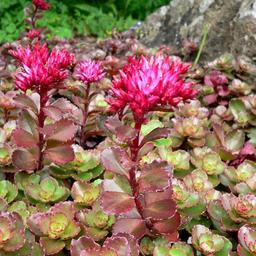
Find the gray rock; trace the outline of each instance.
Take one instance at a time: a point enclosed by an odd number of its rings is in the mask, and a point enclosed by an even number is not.
[[[256,60],[256,0],[172,0],[169,5],[162,7],[157,11],[148,17],[142,25],[140,29],[139,39],[145,44],[152,47],[164,45],[176,46],[177,50],[181,48],[183,40],[190,39],[200,43],[203,33],[204,28],[206,25],[209,27],[208,38],[203,52],[202,59],[206,59],[210,60],[226,52],[230,52],[236,55],[244,54]]]

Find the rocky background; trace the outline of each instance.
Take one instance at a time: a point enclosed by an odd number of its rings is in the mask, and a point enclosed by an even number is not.
[[[153,47],[163,45],[169,45],[179,50],[182,46],[184,40],[193,40],[199,44],[203,35],[204,27],[208,25],[209,29],[206,45],[201,60],[211,60],[226,52],[232,53],[235,55],[246,55],[256,62],[256,0],[172,0],[169,5],[164,6],[154,13],[149,16],[143,24],[140,30],[139,39],[148,46]]]

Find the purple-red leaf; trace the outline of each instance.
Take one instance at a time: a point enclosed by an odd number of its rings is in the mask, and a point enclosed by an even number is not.
[[[143,213],[144,218],[150,218],[156,220],[158,220],[170,218],[176,213],[176,205],[175,201],[171,199],[172,197],[172,190],[173,189],[169,188],[162,192],[151,192],[145,193],[143,200],[144,198],[143,206],[144,204]]]
[[[47,140],[54,140],[62,142],[66,142],[67,141],[72,140],[75,135],[77,131],[77,127],[74,125],[73,121],[66,119],[61,119],[53,124],[47,125],[49,126],[44,127],[43,132],[44,133],[46,137],[44,138]]]
[[[143,214],[144,218],[150,218],[158,220],[159,219],[166,219],[172,217],[176,212],[176,204],[174,200],[170,199],[164,199],[166,200],[157,201],[146,205],[146,206],[143,210]]]
[[[100,246],[96,243],[90,238],[85,236],[83,236],[76,240],[73,239],[71,242],[70,252],[72,256],[80,256],[82,251],[86,249],[89,249],[96,248],[100,249]]]
[[[154,141],[161,138],[167,138],[170,133],[169,129],[167,128],[156,128],[144,137],[140,144],[140,148],[145,144],[149,142]]]
[[[147,232],[147,229],[145,221],[142,219],[128,219],[124,218],[122,219],[118,219],[115,223],[113,227],[112,232],[115,234],[120,233],[122,232],[127,233],[132,235],[138,239],[142,238]]]
[[[13,164],[16,168],[20,170],[24,170],[28,172],[31,171],[35,170],[37,167],[37,160],[38,158],[29,151],[24,149],[18,149],[14,151],[12,155],[12,160]]]
[[[52,106],[46,106],[43,110],[44,114],[54,120],[57,121],[61,119],[63,115],[61,110],[59,108]]]
[[[129,170],[134,167],[134,162],[131,161],[128,155],[128,154],[123,150],[119,148],[113,147],[112,148],[108,148],[103,151],[101,155],[101,161],[106,170],[114,173],[117,174],[125,176],[129,179]]]
[[[12,136],[13,141],[18,147],[27,148],[31,148],[36,147],[38,142],[34,136],[30,133],[22,129],[18,128],[17,128],[13,131]]]
[[[137,136],[138,132],[137,130],[127,125],[123,125],[123,123],[119,120],[116,118],[108,118],[105,123],[105,126],[114,134],[115,134],[118,139],[123,142],[130,142]]]
[[[56,164],[65,164],[74,160],[75,157],[73,149],[71,146],[72,145],[67,145],[63,144],[65,145],[58,145],[54,147],[50,147],[45,150],[44,153],[44,157],[48,160],[53,162]]]
[[[39,112],[38,111],[37,107],[35,103],[28,95],[24,94],[20,94],[15,97],[15,100],[18,106],[25,109],[29,108],[30,109],[35,113]]]
[[[156,221],[154,222],[153,226],[156,231],[161,234],[172,234],[176,232],[179,226],[181,221],[180,215],[177,211],[176,213],[172,218],[164,220]]]
[[[104,211],[105,212],[109,214],[123,214],[127,213],[133,209],[134,207],[135,209],[135,202],[133,197],[126,193],[118,192],[103,192],[103,193],[100,200],[101,205]]]
[[[153,192],[162,191],[169,187],[170,186],[171,172],[172,170],[170,166],[165,162],[154,162],[145,166],[142,170],[142,172],[139,181],[139,188],[141,192]]]

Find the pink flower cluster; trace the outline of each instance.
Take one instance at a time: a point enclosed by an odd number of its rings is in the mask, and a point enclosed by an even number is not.
[[[49,5],[46,1],[42,0],[33,0],[33,4],[39,9],[44,10],[48,10],[50,6]]]
[[[101,65],[101,62],[97,61],[89,60],[84,60],[86,61],[82,61],[76,66],[74,75],[76,79],[80,80],[81,81],[85,84],[88,84],[99,81],[100,80],[104,77],[105,74],[103,69]]]
[[[111,90],[113,97],[107,100],[111,107],[110,110],[114,112],[121,111],[128,105],[129,105],[136,119],[143,119],[145,114],[149,111],[153,110],[156,106],[168,105],[173,106],[177,105],[180,101],[193,98],[197,92],[193,88],[193,83],[190,82],[186,83],[181,77],[181,75],[187,72],[191,65],[183,63],[179,60],[168,57],[159,56],[145,57],[143,56],[138,59],[131,57],[128,62],[120,72],[119,77],[114,77],[113,86]]]
[[[41,31],[36,29],[33,29],[27,32],[27,37],[31,39],[32,40],[39,37],[41,33]]]
[[[68,77],[69,73],[67,69],[71,66],[74,60],[74,56],[69,53],[65,50],[53,49],[50,54],[46,45],[46,44],[41,45],[37,41],[33,46],[25,48],[19,47],[15,50],[11,50],[10,53],[18,62],[21,68],[16,74],[15,81],[16,87],[24,91],[35,88],[37,89],[40,87],[44,88],[44,90],[49,90],[60,85],[64,80]]]

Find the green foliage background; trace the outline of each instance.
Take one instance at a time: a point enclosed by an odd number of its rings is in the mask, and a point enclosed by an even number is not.
[[[47,36],[50,38],[55,35],[61,38],[70,38],[74,36],[74,34],[79,35],[88,34],[103,37],[110,35],[114,26],[118,31],[122,31],[132,26],[139,20],[144,20],[146,16],[157,8],[169,2],[171,0],[61,0],[47,0],[51,5],[51,9],[45,12],[44,16],[38,23],[39,26],[47,26],[49,31]],[[23,8],[31,2],[30,0],[0,0],[0,43],[11,41],[17,39],[25,27],[23,23],[24,19],[24,15]]]

